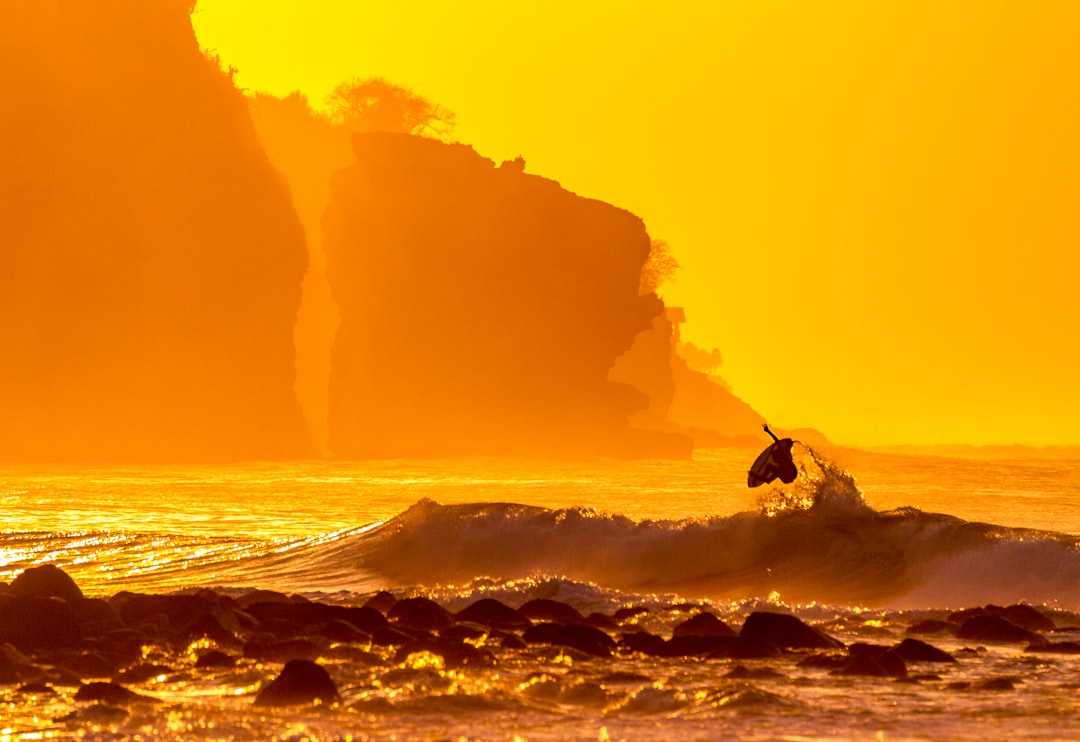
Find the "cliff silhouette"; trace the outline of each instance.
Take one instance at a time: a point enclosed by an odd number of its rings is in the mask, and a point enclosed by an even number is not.
[[[350,164],[353,159],[348,132],[325,118],[314,113],[303,95],[297,92],[283,98],[261,93],[249,98],[251,114],[258,136],[273,164],[285,175],[291,190],[293,202],[305,233],[309,259],[302,285],[302,299],[294,331],[296,355],[296,395],[316,447],[321,454],[326,454],[328,390],[330,371],[330,351],[340,320],[337,306],[332,298],[326,275],[321,218],[330,198],[330,179],[334,171]]]
[[[690,455],[687,438],[630,428],[628,417],[648,405],[647,397],[629,385],[608,381],[608,370],[664,308],[655,294],[639,294],[640,274],[651,245],[642,220],[627,211],[570,193],[551,180],[524,173],[518,162],[500,168],[468,147],[404,134],[373,132],[353,135],[354,164],[334,174],[331,201],[323,220],[330,286],[341,313],[341,325],[333,348],[329,411],[330,449],[340,457],[399,457],[480,454],[507,455]]]
[[[0,175],[0,341],[5,357],[0,366],[0,457],[7,459],[150,461],[195,461],[306,456],[311,450],[295,398],[293,332],[307,260],[303,234],[285,184],[260,147],[243,98],[226,72],[200,52],[189,18],[191,1],[103,0],[91,3],[38,0],[8,5],[0,32],[0,69],[6,93],[0,105],[0,136],[5,144],[5,165]]]
[[[695,447],[760,446],[761,439],[759,431],[765,418],[734,394],[718,376],[693,369],[681,353],[680,328],[686,317],[682,308],[673,307],[654,318],[649,329],[638,336],[633,346],[619,358],[609,376],[614,380],[630,384],[649,396],[649,405],[631,418],[632,423],[643,428],[683,434],[691,438]]]

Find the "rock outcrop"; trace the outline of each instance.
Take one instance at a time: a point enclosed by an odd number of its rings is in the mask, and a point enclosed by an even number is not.
[[[446,455],[690,455],[689,441],[660,433],[631,430],[627,418],[649,402],[639,390],[607,380],[610,367],[663,308],[655,294],[639,295],[640,275],[651,245],[642,220],[624,210],[570,193],[556,183],[482,158],[469,147],[395,133],[354,134],[355,164],[334,174],[332,199],[323,221],[330,285],[341,312],[341,326],[333,349],[329,415],[330,449],[340,457],[400,457]]]
[[[226,72],[200,51],[190,20],[191,2],[118,0],[84,3],[44,0],[7,6],[0,30],[0,73],[6,84],[0,110],[0,137],[5,143],[0,188],[0,342],[5,354],[0,367],[0,456],[12,460],[206,461],[307,456],[307,437],[293,391],[294,367],[293,334],[306,262],[303,234],[283,181],[261,149],[243,97]]]

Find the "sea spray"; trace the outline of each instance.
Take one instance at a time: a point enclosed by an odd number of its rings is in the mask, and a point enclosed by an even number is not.
[[[764,515],[772,517],[785,512],[814,510],[818,512],[826,510],[840,510],[848,513],[871,512],[853,474],[843,467],[806,444],[796,441],[803,453],[794,459],[800,476],[790,485],[775,485],[762,491],[757,497],[757,506]]]

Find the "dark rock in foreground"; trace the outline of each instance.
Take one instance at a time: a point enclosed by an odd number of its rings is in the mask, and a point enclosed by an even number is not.
[[[160,703],[159,699],[136,693],[120,685],[109,682],[94,682],[81,687],[74,696],[76,701],[102,702],[114,706],[125,706],[143,702]]]
[[[532,626],[532,622],[518,611],[494,599],[486,598],[475,602],[456,614],[455,620],[461,622],[469,622],[495,629],[501,629],[515,631],[524,630]]]
[[[68,603],[72,603],[82,600],[84,596],[81,590],[70,576],[51,563],[27,568],[14,579],[10,586],[10,593],[19,596],[54,597],[59,598]]]
[[[893,649],[888,647],[861,643],[857,643],[850,646],[848,660],[834,673],[844,675],[902,678],[907,677],[907,671],[906,664],[901,656]]]
[[[740,637],[759,639],[770,643],[782,649],[826,649],[841,648],[843,644],[815,628],[808,625],[793,615],[768,612],[754,612],[746,620],[740,632]]]
[[[936,634],[955,636],[959,626],[952,622],[930,619],[919,622],[908,627],[905,632],[907,634],[919,635]]]
[[[1024,652],[1033,653],[1066,654],[1080,654],[1080,643],[1068,641],[1056,642],[1034,643],[1029,645]]]
[[[256,695],[254,706],[282,706],[305,705],[316,703],[330,704],[339,703],[341,699],[337,688],[327,672],[319,664],[306,660],[290,660],[277,677]]]
[[[956,663],[955,658],[950,654],[931,645],[916,639],[906,638],[893,648],[899,656],[908,662]]]
[[[447,629],[453,622],[453,615],[446,609],[430,599],[417,597],[398,600],[386,616],[399,628],[406,628],[429,632],[435,632]]]
[[[957,633],[957,638],[988,642],[1036,644],[1042,641],[1041,636],[1037,633],[1019,626],[1000,615],[979,615],[965,620]]]
[[[713,614],[706,612],[702,612],[675,626],[673,630],[673,636],[677,637],[684,636],[701,636],[724,637],[734,636],[735,632],[722,621]]]
[[[521,615],[533,621],[541,621],[565,624],[577,623],[581,624],[585,623],[585,618],[578,610],[565,603],[549,599],[534,599],[522,604],[518,610]]]
[[[63,600],[29,595],[19,595],[6,600],[0,608],[0,643],[7,642],[24,652],[35,650],[54,650],[73,647],[82,639],[83,633],[73,612]]]
[[[972,619],[984,617],[1000,617],[1031,632],[1050,632],[1056,628],[1055,622],[1034,608],[1025,604],[1015,604],[1006,607],[991,605],[961,610],[949,615],[949,621],[961,625]]]
[[[551,623],[542,623],[534,626],[524,632],[523,639],[527,644],[547,644],[572,648],[589,655],[600,657],[611,657],[616,647],[615,641],[605,632],[589,626],[576,624],[562,625]]]

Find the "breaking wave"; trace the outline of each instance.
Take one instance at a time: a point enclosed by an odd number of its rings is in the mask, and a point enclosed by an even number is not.
[[[852,475],[808,448],[798,480],[791,487],[766,491],[756,512],[691,520],[637,520],[585,508],[551,509],[508,503],[441,504],[425,498],[391,520],[298,553],[282,554],[273,568],[279,572],[299,557],[306,574],[365,575],[365,584],[389,587],[467,585],[484,579],[506,581],[552,577],[638,594],[670,593],[688,597],[737,600],[779,594],[785,601],[896,607],[936,607],[1023,601],[1075,608],[1080,603],[1074,587],[1080,582],[1080,553],[1075,536],[976,523],[910,508],[879,512],[866,505]]]
[[[354,594],[386,588],[500,593],[504,598],[556,589],[580,593],[578,602],[601,602],[630,594],[733,601],[773,598],[789,603],[912,608],[936,608],[1025,601],[1073,610],[1080,608],[1080,551],[1077,536],[993,525],[907,508],[879,512],[866,504],[852,475],[808,447],[796,457],[801,474],[793,485],[763,489],[755,511],[686,520],[639,520],[586,508],[554,509],[502,502],[443,505],[426,497],[389,520],[298,539],[266,541],[131,534],[79,534],[7,533],[0,547],[9,573],[41,561],[56,561],[102,592],[118,589],[168,589],[201,584]]]

